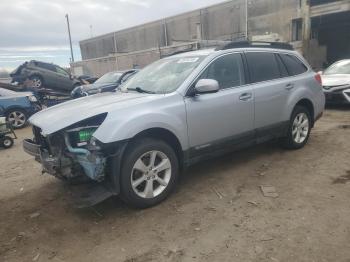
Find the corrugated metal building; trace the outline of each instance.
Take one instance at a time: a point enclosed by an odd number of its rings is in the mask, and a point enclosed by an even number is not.
[[[142,67],[158,59],[167,54],[180,50],[192,50],[200,47],[204,40],[233,40],[245,38],[247,32],[250,40],[281,41],[290,42],[308,58],[311,63],[318,68],[327,62],[331,62],[344,55],[350,56],[350,0],[335,1],[323,0],[233,0],[171,17],[81,41],[80,46],[83,61],[71,64],[73,71],[77,74],[89,74],[99,76],[109,71],[129,69],[135,67]],[[246,6],[248,2],[248,23],[246,21]],[[335,45],[335,39],[342,44]]]

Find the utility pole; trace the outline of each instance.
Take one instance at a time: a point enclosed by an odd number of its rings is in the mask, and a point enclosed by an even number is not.
[[[74,62],[74,58],[72,44],[71,36],[70,27],[69,19],[68,14],[65,15],[67,22],[68,31],[69,37],[70,46],[71,54],[71,62]]]
[[[249,16],[248,11],[248,0],[245,0],[245,19],[246,17],[245,29],[246,39],[249,40],[248,33],[248,17],[249,19],[248,14]]]
[[[302,0],[302,7],[301,5],[302,11],[303,27],[302,32],[303,54],[307,59],[309,55],[310,46],[311,30],[310,5],[310,4],[309,0]]]
[[[90,37],[93,38],[93,27],[94,26],[90,25]]]

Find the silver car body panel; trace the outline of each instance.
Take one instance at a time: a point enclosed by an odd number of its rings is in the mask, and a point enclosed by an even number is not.
[[[186,113],[183,99],[177,92],[166,95],[157,95],[141,94],[132,92],[128,93],[116,92],[114,93],[105,93],[73,100],[44,110],[36,114],[29,119],[30,123],[42,129],[42,135],[47,136],[70,126],[81,121],[103,113],[108,113],[106,119],[94,134],[94,137],[103,143],[110,143],[127,139],[134,137],[138,133],[151,128],[163,128],[168,130],[177,136],[184,150],[188,147],[186,120]]]
[[[325,100],[322,89],[315,79],[315,74],[309,66],[307,72],[297,76],[289,77],[222,90],[217,93],[190,97],[186,97],[187,91],[206,67],[216,58],[225,54],[247,52],[247,48],[221,51],[205,50],[179,54],[178,57],[206,56],[199,66],[194,70],[175,92],[165,95],[142,94],[133,92],[125,93],[120,92],[100,94],[75,100],[52,107],[36,114],[29,119],[32,124],[41,128],[44,136],[52,134],[78,122],[103,113],[107,113],[107,117],[94,134],[95,138],[104,143],[110,143],[130,139],[142,131],[153,128],[162,128],[170,131],[177,137],[184,151],[194,147],[204,147],[213,141],[248,132],[260,128],[289,120],[293,109],[300,100],[307,99],[311,101],[314,107],[314,120],[324,111]],[[308,65],[302,57],[297,52],[262,48],[249,48],[249,52],[267,52],[286,53],[294,55]],[[240,95],[247,92],[252,94],[251,100],[243,102],[238,99]],[[286,85],[293,82],[294,88],[287,90]]]

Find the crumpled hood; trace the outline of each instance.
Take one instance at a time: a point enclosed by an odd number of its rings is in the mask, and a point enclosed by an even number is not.
[[[29,120],[31,124],[41,128],[43,136],[49,135],[72,125],[83,120],[105,113],[109,113],[113,111],[117,111],[122,108],[134,106],[141,103],[146,103],[159,97],[159,95],[153,95],[134,93],[127,93],[118,92],[114,93],[103,93],[70,101],[54,106],[39,112],[32,116]]]
[[[338,86],[346,85],[350,85],[350,75],[344,74],[339,74],[335,75],[322,75],[322,82],[323,86],[327,87]]]

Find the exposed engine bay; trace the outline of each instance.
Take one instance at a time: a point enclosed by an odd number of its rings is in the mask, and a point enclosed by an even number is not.
[[[111,152],[95,139],[93,135],[105,118],[107,114],[103,114],[96,117],[83,121],[65,129],[45,137],[41,133],[41,129],[33,125],[33,132],[34,136],[33,140],[24,140],[24,147],[25,151],[34,156],[36,160],[42,164],[43,169],[43,173],[48,173],[58,178],[65,180],[73,180],[77,178],[83,178],[84,176],[94,181],[100,182],[104,180],[106,172],[106,167],[107,159]]]

